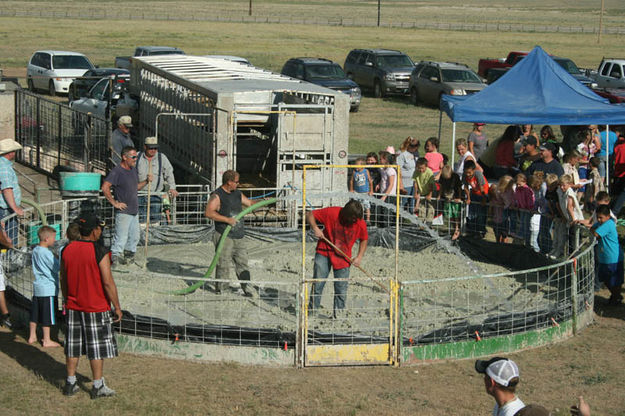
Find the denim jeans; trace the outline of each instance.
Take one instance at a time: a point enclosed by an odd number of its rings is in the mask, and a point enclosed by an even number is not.
[[[313,279],[327,279],[330,272],[331,264],[330,258],[317,253],[316,253],[314,261]],[[334,281],[334,300],[333,304],[334,312],[345,308],[345,304],[348,285],[348,281]],[[314,282],[312,286],[312,291],[309,302],[309,309],[319,309],[323,290],[325,285],[324,281]],[[349,267],[341,269],[334,269],[334,279],[345,279],[349,277]]]
[[[115,227],[111,251],[113,255],[122,255],[124,251],[129,251],[135,254],[140,235],[140,230],[139,226],[138,215],[131,215],[120,212],[115,212]]]
[[[407,211],[411,214],[413,213],[415,201],[414,203],[414,196],[413,198],[414,193],[413,190],[414,186],[405,186],[404,188],[407,194],[401,195],[400,209],[401,208]]]
[[[538,242],[540,249],[541,253],[546,254],[550,253],[553,247],[553,243],[551,234],[552,230],[553,220],[544,214],[540,217],[540,226],[538,238]]]
[[[150,224],[160,224],[161,219],[162,215],[162,200],[161,196],[157,195],[150,195]],[[138,197],[139,209],[139,223],[146,223],[147,215],[147,210],[148,200],[147,195]]]
[[[486,220],[488,206],[482,205],[482,201],[483,201],[485,197],[480,195],[471,194],[471,201],[468,209],[467,226],[467,231],[470,233],[480,233],[482,234],[486,232]]]
[[[4,218],[14,213],[10,208],[0,208],[0,219],[3,219],[4,224],[4,228],[8,236],[12,241],[14,246],[16,246],[18,242],[19,226],[19,221],[17,216],[12,216],[11,218],[4,220]]]

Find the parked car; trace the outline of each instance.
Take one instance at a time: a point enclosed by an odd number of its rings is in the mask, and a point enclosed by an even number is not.
[[[110,77],[106,77],[97,82],[85,96],[69,103],[70,107],[75,110],[86,113],[90,113],[101,118],[108,118],[109,116],[113,118],[123,115],[134,115],[138,108],[138,101],[131,97],[124,84],[115,83],[111,89],[110,84],[114,79]]]
[[[414,68],[414,63],[407,55],[399,51],[383,49],[355,49],[349,52],[344,64],[344,70],[348,78],[352,79],[359,85],[361,89],[368,89],[373,91],[373,95],[378,98],[390,94],[404,94],[408,93],[408,83],[410,74]]]
[[[556,61],[559,65],[586,87],[591,88],[597,88],[597,83],[582,72],[572,60],[565,58],[550,55],[550,57]],[[487,79],[487,83],[490,84],[494,82],[506,73],[511,68],[495,68],[490,70]],[[514,64],[519,62],[526,56],[517,56],[515,59]]]
[[[606,98],[613,104],[618,104],[625,103],[625,89],[621,88],[615,88],[617,89],[609,88],[604,88],[602,89],[593,89],[593,92],[602,97]]]
[[[68,101],[73,101],[86,95],[93,86],[100,80],[105,77],[113,76],[116,83],[124,83],[129,81],[130,73],[128,70],[119,68],[95,68],[84,73],[83,76],[76,79],[70,84],[68,92]]]
[[[350,96],[350,111],[358,111],[361,100],[361,91],[357,84],[348,78],[342,68],[336,63],[328,59],[303,57],[289,59],[283,67],[281,73],[285,75],[342,92]]]
[[[233,62],[240,63],[248,65],[252,65],[251,64],[248,59],[242,57],[230,55],[203,55],[203,57],[210,58],[221,59]]]
[[[140,46],[136,48],[133,56],[137,57],[142,56],[165,55],[172,55],[174,54],[183,55],[186,53],[184,51],[176,47],[156,46]],[[115,57],[115,67],[120,68],[126,69],[130,69],[130,56],[125,56],[121,57]]]
[[[491,69],[504,68],[509,68],[513,66],[519,59],[519,57],[525,57],[530,53],[526,51],[511,51],[506,58],[484,58],[479,60],[478,67],[478,74],[484,78],[488,78]]]
[[[59,93],[68,93],[69,87],[76,77],[82,76],[86,71],[95,68],[85,55],[76,52],[44,50],[35,52],[28,63],[27,70],[27,81],[28,87],[32,92],[39,89],[48,91],[49,95],[53,96]]]
[[[592,71],[586,75],[595,80],[599,88],[625,88],[625,59],[603,58],[596,72]]]
[[[469,95],[480,91],[486,87],[487,85],[477,74],[466,65],[458,63],[422,61],[418,63],[415,69],[411,74],[409,83],[410,99],[414,105],[421,103],[432,105],[438,107],[440,104],[440,99],[443,94],[454,95]]]

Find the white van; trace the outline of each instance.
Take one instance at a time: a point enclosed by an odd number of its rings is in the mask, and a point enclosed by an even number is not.
[[[89,61],[85,55],[76,52],[47,50],[35,52],[31,58],[27,67],[27,79],[28,87],[32,92],[39,89],[48,91],[51,96],[61,93],[67,94],[70,86],[74,79],[81,76],[88,70],[94,68],[94,65]]]

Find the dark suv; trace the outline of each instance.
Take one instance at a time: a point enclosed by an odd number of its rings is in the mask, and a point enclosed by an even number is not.
[[[407,94],[410,75],[414,67],[413,61],[405,54],[399,51],[382,49],[354,49],[348,55],[345,61],[344,69],[348,77],[354,80],[363,89],[367,88],[373,91],[373,95],[378,98],[390,94]]]
[[[340,65],[330,60],[321,58],[315,58],[302,57],[298,58],[292,58],[287,61],[283,67],[281,73],[285,75],[338,91],[342,92],[350,96],[350,107],[351,111],[358,111],[361,100],[361,90],[355,82],[347,78]]]

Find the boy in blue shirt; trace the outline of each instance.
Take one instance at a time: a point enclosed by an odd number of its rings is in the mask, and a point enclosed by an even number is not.
[[[593,233],[598,239],[598,248],[599,266],[597,270],[597,277],[609,288],[611,295],[609,301],[609,305],[616,305],[620,304],[623,298],[620,293],[623,282],[623,273],[618,264],[620,250],[617,231],[615,222],[611,220],[611,214],[609,206],[605,205],[599,205],[596,209],[597,222],[593,225],[591,229]]]
[[[51,227],[47,226],[43,226],[38,229],[39,245],[33,250],[32,257],[32,267],[34,276],[32,306],[30,320],[30,332],[28,343],[33,345],[37,340],[36,328],[38,324],[42,326],[43,337],[42,342],[42,347],[59,347],[62,345],[50,339],[50,327],[56,324],[56,311],[58,307],[57,297],[59,286],[59,269],[60,265],[59,261],[53,254],[50,248],[55,243],[56,231]]]
[[[372,179],[368,170],[364,168],[365,163],[366,163],[364,158],[359,158],[354,162],[361,167],[355,168],[350,181],[350,192],[366,194],[370,196],[373,195],[373,184]],[[362,199],[357,199],[361,203],[365,212],[365,219],[367,223],[370,223],[370,218],[371,214],[369,201]]]

